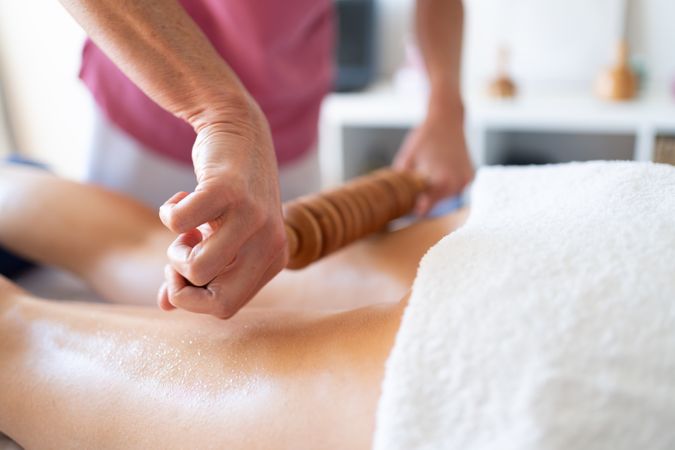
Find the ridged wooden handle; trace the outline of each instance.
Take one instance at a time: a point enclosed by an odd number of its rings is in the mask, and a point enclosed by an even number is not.
[[[284,213],[290,258],[286,268],[300,269],[321,258],[369,234],[382,229],[388,222],[409,213],[414,206],[417,196],[427,189],[427,182],[414,172],[402,172],[389,169],[382,169],[355,179],[336,189],[300,198],[284,204]]]

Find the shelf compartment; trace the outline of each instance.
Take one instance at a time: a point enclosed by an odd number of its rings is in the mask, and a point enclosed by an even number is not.
[[[637,136],[633,133],[607,133],[542,131],[488,129],[485,136],[484,163],[491,165],[497,164],[508,165],[558,163],[577,161],[602,160],[632,160],[634,156]]]

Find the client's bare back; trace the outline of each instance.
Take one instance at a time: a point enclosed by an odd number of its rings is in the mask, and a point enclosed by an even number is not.
[[[15,297],[2,287],[6,309],[0,320],[0,357],[4,368],[0,373],[0,429],[28,448],[104,447],[219,448],[345,448],[367,448],[374,425],[374,412],[385,360],[398,327],[401,306],[394,303],[341,313],[298,311],[245,310],[227,322],[181,312],[166,313],[139,307],[53,303],[41,300]]]

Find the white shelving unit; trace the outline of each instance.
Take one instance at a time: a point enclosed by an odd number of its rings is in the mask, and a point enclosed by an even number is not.
[[[658,89],[651,89],[635,101],[619,104],[603,102],[594,98],[590,92],[579,89],[560,89],[553,91],[527,91],[514,100],[496,101],[477,94],[470,94],[465,97],[467,138],[474,162],[478,165],[512,162],[520,155],[551,162],[598,159],[622,159],[651,160],[657,135],[675,136],[675,104],[665,87]],[[322,109],[319,147],[323,179],[326,186],[331,186],[390,160],[408,130],[424,119],[427,98],[422,95],[397,93],[390,85],[380,84],[365,93],[331,94],[325,101]]]

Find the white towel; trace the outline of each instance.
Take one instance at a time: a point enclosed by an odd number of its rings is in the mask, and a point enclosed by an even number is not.
[[[378,412],[374,446],[376,450],[447,449],[475,450],[584,449],[675,449],[675,167],[648,163],[596,162],[537,167],[481,169],[474,185],[470,218],[464,227],[440,241],[422,260],[408,305],[387,366]]]

